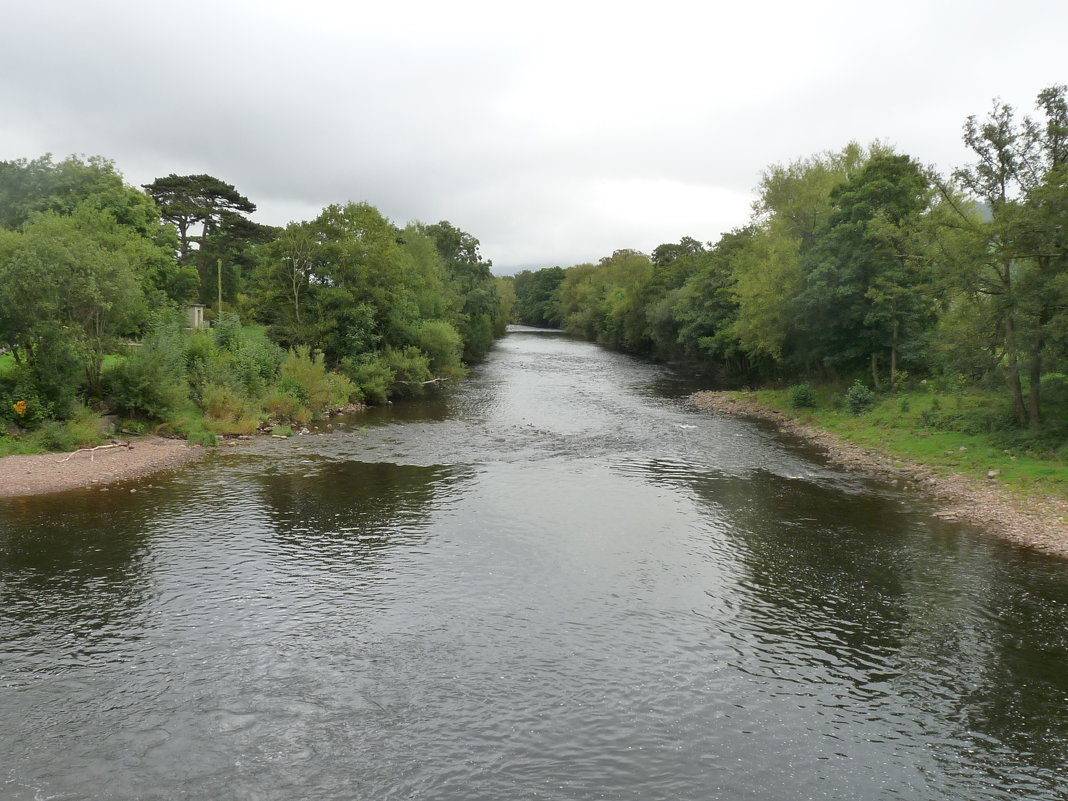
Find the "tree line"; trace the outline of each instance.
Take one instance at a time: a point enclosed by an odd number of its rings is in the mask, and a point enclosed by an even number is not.
[[[446,221],[397,226],[367,202],[329,205],[315,219],[272,228],[251,220],[257,206],[232,185],[210,175],[167,175],[141,187],[128,186],[112,161],[99,157],[43,158],[0,162],[0,418],[9,435],[75,416],[82,410],[113,411],[145,420],[167,420],[181,414],[215,421],[214,430],[229,434],[221,418],[238,417],[244,429],[255,419],[308,415],[329,403],[376,402],[415,391],[426,382],[462,375],[466,364],[481,359],[504,330],[510,315],[511,286],[495,279],[475,237]],[[213,331],[186,330],[186,308],[193,303],[205,305]]]
[[[769,167],[761,175],[750,220],[713,243],[689,238],[656,247],[650,255],[622,249],[596,263],[521,272],[514,279],[516,319],[526,324],[558,326],[575,335],[657,359],[712,363],[747,381],[817,380],[836,381],[862,378],[873,388],[893,392],[902,381],[938,377],[965,385],[1001,387],[1017,425],[1036,427],[1043,423],[1043,386],[1063,380],[1068,364],[1068,110],[1065,86],[1053,86],[1037,94],[1036,114],[1020,116],[1012,106],[996,100],[988,115],[967,118],[962,137],[974,159],[946,177],[884,143],[858,144]]]

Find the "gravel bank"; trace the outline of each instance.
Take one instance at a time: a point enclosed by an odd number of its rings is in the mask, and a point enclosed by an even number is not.
[[[825,431],[801,424],[780,412],[761,405],[756,399],[716,392],[700,392],[691,397],[693,404],[710,412],[772,421],[782,430],[820,447],[833,463],[901,483],[930,495],[937,503],[936,517],[966,522],[1003,539],[1053,555],[1068,559],[1068,502],[1057,498],[1020,498],[999,487],[995,481],[983,481],[960,474],[941,476],[924,465],[899,459],[846,442]]]
[[[48,493],[80,487],[107,484],[147,475],[182,465],[199,458],[206,450],[182,441],[152,436],[129,440],[129,446],[77,452],[73,454],[54,454],[14,455],[0,458],[0,498]]]

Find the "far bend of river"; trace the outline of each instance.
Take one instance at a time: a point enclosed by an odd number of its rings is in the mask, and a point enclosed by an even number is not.
[[[693,388],[667,370],[550,333],[518,332],[508,335],[468,380],[438,399],[378,410],[300,437],[222,450],[194,467],[131,484],[0,503],[0,799],[352,800],[686,799],[1068,799],[1068,565],[932,519],[922,499],[835,469],[763,426],[693,411],[683,397]]]

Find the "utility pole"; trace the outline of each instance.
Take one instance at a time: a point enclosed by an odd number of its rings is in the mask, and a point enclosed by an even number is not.
[[[217,319],[221,318],[223,294],[222,287],[222,259],[217,259],[217,272],[218,294],[218,308]]]

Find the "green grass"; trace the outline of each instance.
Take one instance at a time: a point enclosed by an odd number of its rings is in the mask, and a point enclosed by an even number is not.
[[[1019,447],[1026,439],[1026,432],[1015,432],[1006,427],[1004,399],[995,393],[975,391],[965,392],[935,392],[921,389],[889,395],[880,395],[872,411],[854,416],[844,409],[835,409],[835,397],[842,394],[840,387],[818,387],[816,409],[792,409],[790,389],[756,391],[750,394],[764,404],[802,422],[827,431],[847,441],[901,460],[920,463],[943,475],[958,473],[985,480],[990,470],[999,470],[998,484],[1018,493],[1053,495],[1068,498],[1068,466],[1064,458],[1066,447],[1055,442],[1056,432],[1035,439],[1031,449]],[[1052,420],[1057,413],[1049,409],[1047,416]]]
[[[71,419],[63,421],[49,421],[36,430],[12,436],[9,432],[0,433],[0,456],[52,452],[64,452],[99,445],[104,438],[100,430],[98,415],[90,409],[81,407]]]
[[[209,422],[205,417],[203,411],[195,406],[190,406],[175,414],[171,419],[156,426],[155,433],[183,437],[192,443],[208,446],[218,445],[217,435],[207,427]]]
[[[4,435],[0,435],[0,457],[11,455],[26,454],[33,454],[45,452],[45,449],[38,443],[30,439],[21,437],[17,438]]]
[[[0,377],[14,369],[15,363],[13,355],[9,353],[0,355]],[[104,357],[102,365],[102,369],[106,371],[125,360],[127,356],[120,354],[109,354]]]

